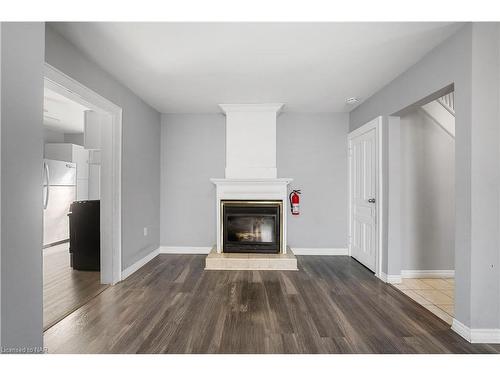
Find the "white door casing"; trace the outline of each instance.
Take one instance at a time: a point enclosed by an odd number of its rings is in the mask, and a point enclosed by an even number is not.
[[[379,187],[380,177],[379,158],[381,127],[381,118],[377,118],[350,133],[348,139],[349,161],[349,249],[350,255],[371,270],[379,277],[381,273],[380,264],[380,227],[378,218],[381,196]]]
[[[45,62],[44,71],[44,79],[45,85],[54,91],[66,96],[98,113],[101,123],[101,135],[102,146],[100,163],[101,167],[101,184],[100,189],[101,207],[101,284],[114,284],[121,281],[121,186],[122,112],[121,108]]]

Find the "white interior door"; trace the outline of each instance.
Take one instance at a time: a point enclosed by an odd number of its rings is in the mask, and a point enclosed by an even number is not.
[[[376,271],[377,254],[376,205],[377,177],[377,127],[370,127],[365,131],[358,132],[354,135],[349,137],[350,177],[350,221],[350,246],[351,256],[371,270]]]

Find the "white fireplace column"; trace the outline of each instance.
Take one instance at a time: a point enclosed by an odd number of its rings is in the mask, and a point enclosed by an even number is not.
[[[221,201],[226,200],[282,201],[282,212],[281,216],[282,228],[280,254],[287,254],[287,236],[288,184],[293,180],[286,178],[277,178],[276,155],[276,122],[278,114],[283,107],[283,103],[268,103],[266,104],[219,104],[226,116],[226,157],[225,178],[214,178],[210,180],[216,185],[216,209],[217,237],[216,249],[219,254],[223,251],[222,230],[221,222],[222,218]]]
[[[276,157],[276,118],[284,104],[281,103],[274,103],[270,104],[219,104],[226,115],[226,160],[225,177],[229,179],[260,178],[277,178]]]

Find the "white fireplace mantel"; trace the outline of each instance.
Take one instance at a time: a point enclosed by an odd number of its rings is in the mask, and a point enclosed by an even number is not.
[[[217,252],[222,253],[221,228],[221,200],[277,200],[282,201],[283,212],[281,220],[283,221],[283,237],[281,253],[285,254],[287,247],[286,223],[288,206],[288,194],[287,185],[293,180],[289,178],[255,179],[227,179],[214,178],[210,179],[216,186],[216,200],[217,246]]]

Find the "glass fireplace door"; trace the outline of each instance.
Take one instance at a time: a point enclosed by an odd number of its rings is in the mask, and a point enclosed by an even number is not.
[[[243,202],[239,201],[223,201],[223,251],[228,252],[253,253],[251,252],[268,253],[280,253],[281,210],[281,204],[272,202],[248,201]]]

